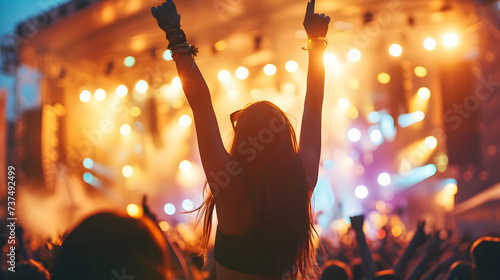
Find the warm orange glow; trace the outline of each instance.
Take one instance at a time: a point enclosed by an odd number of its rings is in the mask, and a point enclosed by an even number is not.
[[[389,74],[385,73],[384,74],[383,72],[378,74],[377,78],[380,83],[385,84],[389,83],[391,78]]]

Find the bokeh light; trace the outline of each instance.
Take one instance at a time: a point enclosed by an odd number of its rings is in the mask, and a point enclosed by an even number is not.
[[[360,60],[361,58],[361,52],[359,50],[355,49],[351,49],[348,53],[348,59],[353,62],[356,62]]]
[[[388,186],[391,182],[391,177],[388,173],[384,172],[380,174],[379,175],[377,179],[378,183],[382,186]]]
[[[417,91],[418,95],[421,99],[426,100],[430,98],[431,94],[430,90],[426,87],[422,87]]]
[[[395,57],[399,57],[402,53],[403,50],[401,46],[397,44],[392,44],[389,49],[389,52],[391,56]]]
[[[192,164],[191,162],[187,160],[183,160],[179,165],[179,170],[183,173],[187,173],[191,171],[192,169]]]
[[[437,44],[435,39],[431,38],[432,37],[428,37],[424,40],[423,44],[424,48],[429,51],[431,51],[435,49]]]
[[[165,61],[169,61],[173,60],[172,54],[171,50],[168,49],[164,51],[162,55],[162,56]]]
[[[139,117],[141,114],[141,110],[138,106],[134,106],[130,108],[130,113],[132,117]]]
[[[359,141],[361,137],[361,132],[356,128],[351,128],[348,132],[347,136],[349,140],[349,141],[354,142],[354,143]]]
[[[127,212],[131,217],[138,218],[141,216],[142,216],[142,212],[139,206],[135,204],[132,203],[127,205],[126,210]]]
[[[124,124],[120,126],[120,133],[122,136],[126,136],[130,135],[130,134],[132,130],[131,126],[128,124]]]
[[[84,103],[89,101],[91,98],[91,92],[87,90],[83,90],[80,94],[79,99],[80,97],[80,101]]]
[[[94,164],[94,162],[90,157],[89,159],[88,157],[84,159],[83,162],[83,166],[88,169],[89,169],[93,168]]]
[[[134,57],[132,56],[127,56],[124,60],[124,65],[127,67],[131,67],[135,65],[136,61]]]
[[[421,78],[426,76],[427,74],[427,69],[421,66],[417,66],[416,68],[415,66],[414,72],[417,77],[421,77]]]
[[[458,187],[456,183],[449,183],[444,186],[444,191],[449,195],[453,195],[457,194],[458,190]]]
[[[175,214],[176,210],[176,207],[171,203],[166,203],[164,207],[164,211],[167,215],[171,215]]]
[[[272,64],[268,64],[266,65],[265,65],[263,69],[264,73],[268,76],[274,76],[272,75],[276,74],[277,70],[276,66]]]
[[[138,93],[145,93],[147,91],[148,87],[148,83],[146,81],[142,80],[141,80],[137,82],[135,88]]]
[[[428,136],[427,138],[426,136],[425,142],[425,146],[429,149],[434,149],[436,148],[438,143],[436,137],[432,136]]]
[[[179,119],[179,124],[183,127],[189,127],[192,123],[192,118],[188,115],[182,115]]]
[[[229,72],[226,70],[221,70],[218,74],[218,79],[219,81],[224,83],[229,81],[231,76]]]
[[[214,45],[214,49],[219,52],[225,50],[227,47],[227,42],[225,40],[221,40],[217,42]]]
[[[246,79],[249,75],[249,70],[247,68],[243,67],[238,67],[235,73],[235,74],[238,79],[242,80]]]
[[[125,165],[122,169],[122,175],[127,178],[130,178],[133,174],[134,172],[134,168],[130,165]]]
[[[106,97],[106,91],[103,89],[97,89],[94,94],[95,99],[98,101],[103,101]]]
[[[285,64],[285,68],[288,72],[293,73],[297,71],[299,67],[298,63],[295,61],[291,60],[289,61]]]
[[[182,206],[184,210],[189,211],[193,210],[194,206],[193,201],[189,199],[185,199],[182,203]]]
[[[128,93],[128,88],[124,85],[119,85],[116,90],[117,97],[118,96],[122,98],[125,97]]]
[[[380,83],[385,84],[389,83],[391,78],[389,74],[383,72],[378,74],[377,79]]]
[[[169,230],[170,226],[168,222],[164,221],[160,221],[162,222],[159,222],[159,225],[162,231],[166,231],[165,232]]]
[[[365,199],[368,195],[368,191],[367,187],[363,185],[360,185],[355,188],[355,196],[360,199]]]

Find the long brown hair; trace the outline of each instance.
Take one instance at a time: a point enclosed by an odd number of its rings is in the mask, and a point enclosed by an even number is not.
[[[316,272],[315,254],[312,239],[315,232],[313,225],[312,212],[310,201],[310,187],[307,182],[298,151],[298,146],[295,132],[286,114],[271,102],[261,101],[248,105],[239,112],[234,130],[234,135],[230,151],[231,157],[238,162],[242,169],[246,184],[245,189],[246,196],[252,204],[257,223],[251,231],[263,230],[273,248],[269,248],[275,259],[277,267],[284,272],[289,270],[293,276],[299,273],[305,278],[310,274]],[[204,220],[203,228],[202,245],[206,253],[210,237],[215,203],[213,195],[206,183],[204,189],[205,196],[204,201],[198,209],[198,221]],[[260,148],[252,151],[242,148],[251,138],[260,140]]]

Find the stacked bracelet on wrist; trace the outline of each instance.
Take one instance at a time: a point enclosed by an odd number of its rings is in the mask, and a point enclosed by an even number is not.
[[[328,39],[325,37],[318,37],[316,38],[309,38],[308,41],[307,47],[303,47],[304,50],[314,49],[315,48],[320,47],[324,49],[328,46]]]
[[[166,32],[166,37],[169,42],[168,49],[171,50],[174,62],[180,55],[187,54],[191,55],[192,57],[196,57],[198,50],[194,45],[192,46],[187,43],[187,38],[184,32],[179,26],[175,25],[168,28]]]

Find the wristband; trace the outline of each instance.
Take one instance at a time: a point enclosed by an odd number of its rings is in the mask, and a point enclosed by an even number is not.
[[[326,48],[328,45],[328,39],[325,37],[318,37],[316,38],[308,39],[308,42],[307,47],[303,47],[302,49],[305,50],[314,49],[312,48],[321,47],[326,49]]]

